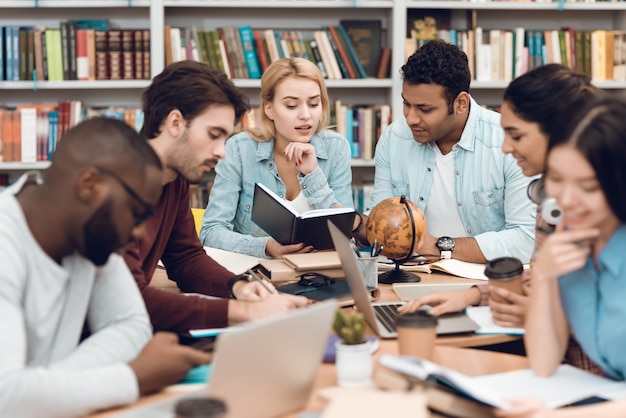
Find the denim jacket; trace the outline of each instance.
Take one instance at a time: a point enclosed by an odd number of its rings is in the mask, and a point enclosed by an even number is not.
[[[456,205],[468,237],[474,237],[485,257],[489,259],[505,256],[517,257],[524,263],[528,263],[533,250],[536,207],[527,196],[527,186],[532,179],[524,175],[513,157],[502,152],[503,134],[498,113],[482,108],[471,98],[470,113],[460,140],[453,148],[455,172],[455,193]],[[374,188],[370,209],[377,203],[387,198],[405,195],[425,211],[433,181],[436,156],[434,148],[436,143],[422,144],[415,141],[405,118],[391,124],[383,133],[376,147],[375,158],[376,170]]]
[[[286,192],[286,187],[280,176],[274,161],[274,139],[267,142],[257,142],[245,131],[228,139],[226,146],[226,157],[218,163],[215,169],[216,175],[210,194],[209,202],[204,214],[200,238],[205,245],[266,259],[265,246],[270,237],[251,220],[251,215],[255,182],[262,183],[284,198]],[[310,143],[314,146],[318,161],[318,168],[305,176],[298,174],[300,188],[312,209],[329,208],[336,205],[354,208],[351,185],[352,179],[350,147],[346,138],[332,131],[322,131],[312,137]]]

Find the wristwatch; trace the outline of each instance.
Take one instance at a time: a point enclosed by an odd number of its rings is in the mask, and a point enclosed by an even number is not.
[[[447,236],[443,236],[438,238],[436,242],[437,247],[440,251],[440,259],[448,259],[452,258],[452,252],[455,246],[455,242],[453,238]]]
[[[233,288],[235,283],[239,281],[250,281],[251,276],[249,274],[243,273],[245,274],[240,274],[233,277],[227,281],[227,293],[229,298],[232,299],[236,299],[236,297],[233,292]]]

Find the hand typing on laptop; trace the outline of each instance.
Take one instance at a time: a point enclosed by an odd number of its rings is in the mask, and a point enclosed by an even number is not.
[[[432,314],[438,316],[447,313],[463,311],[467,306],[475,305],[479,303],[481,299],[481,294],[477,287],[472,287],[468,289],[455,290],[436,292],[419,298],[406,300],[406,304],[398,308],[398,313],[408,313],[416,311],[425,305],[430,305]]]

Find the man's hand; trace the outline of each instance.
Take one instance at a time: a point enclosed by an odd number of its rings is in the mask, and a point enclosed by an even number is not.
[[[450,312],[458,312],[464,310],[467,306],[474,305],[480,302],[481,296],[479,289],[475,287],[467,289],[437,292],[425,296],[417,299],[413,299],[398,308],[398,313],[407,313],[417,311],[421,306],[428,305],[432,306],[431,313],[438,316]]]
[[[268,256],[278,259],[282,258],[285,254],[297,254],[306,253],[314,251],[313,246],[307,246],[306,247],[304,243],[300,243],[288,245],[283,245],[281,244],[273,238],[270,237],[266,245],[265,251]]]
[[[200,365],[209,363],[212,359],[212,355],[178,343],[178,338],[175,334],[167,332],[157,332],[140,353],[129,365],[136,375],[140,394],[144,395],[158,390],[164,387],[178,382],[183,379],[189,370]]]
[[[277,293],[277,291],[269,280],[264,280],[262,284],[257,281],[252,281],[246,282],[244,279],[235,283],[233,287],[233,293],[237,300],[248,301],[259,301],[269,297],[272,293],[269,292]]]
[[[310,303],[309,299],[302,296],[297,296],[278,292],[260,301],[242,301],[233,299],[229,301],[228,314],[229,325],[233,325],[238,323],[261,318],[276,314],[285,313],[293,309],[305,306]]]
[[[489,303],[494,323],[500,326],[507,327],[523,327],[529,299],[527,296],[521,295],[496,286],[489,286],[490,293],[495,293],[508,302],[504,303],[497,302],[492,298],[490,298]]]

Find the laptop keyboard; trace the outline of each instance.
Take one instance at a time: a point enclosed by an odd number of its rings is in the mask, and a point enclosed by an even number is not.
[[[377,317],[387,331],[391,332],[395,332],[395,323],[397,315],[397,308],[403,304],[399,303],[397,304],[389,304],[373,305],[374,310]]]

